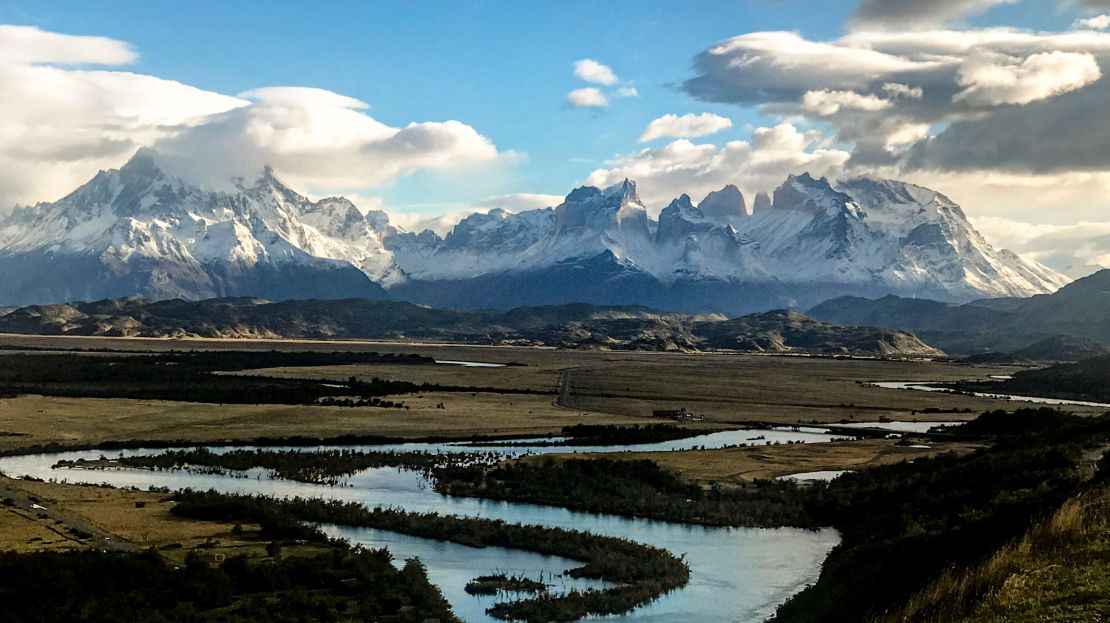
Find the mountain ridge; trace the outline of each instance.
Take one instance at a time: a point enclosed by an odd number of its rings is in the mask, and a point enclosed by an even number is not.
[[[576,188],[558,206],[515,213],[497,209],[463,218],[446,235],[406,232],[392,225],[384,211],[361,212],[348,200],[337,196],[314,201],[289,188],[267,167],[254,182],[234,178],[209,187],[192,180],[170,159],[144,148],[119,169],[104,171],[59,201],[18,209],[0,220],[0,306],[137,295],[199,299],[227,296],[259,296],[276,300],[304,298],[401,298],[436,306],[500,307],[555,303],[636,304],[683,312],[718,311],[735,315],[781,307],[802,309],[837,294],[873,295],[889,293],[965,301],[986,296],[1026,296],[1053,291],[1067,281],[1064,276],[988,245],[955,203],[935,191],[897,181],[858,178],[833,182],[804,173],[790,176],[772,195],[758,194],[750,214],[741,190],[730,184],[695,203],[683,194],[652,219],[631,179],[604,189],[587,186]]]
[[[602,348],[618,350],[696,351],[713,350],[771,353],[884,357],[934,357],[944,354],[904,331],[832,325],[784,309],[729,320],[718,314],[692,315],[657,311],[640,306],[604,307],[582,304],[515,308],[507,311],[437,309],[405,302],[366,299],[312,300],[273,302],[255,298],[227,298],[196,301],[134,298],[22,307],[0,317],[0,333],[134,337],[158,337],[428,340],[486,344],[540,345],[569,348]]]
[[[926,341],[952,353],[981,353],[989,351],[1022,354],[1025,348],[1043,352],[1047,344],[1039,343],[1054,338],[1074,338],[1074,341],[1058,340],[1077,352],[1098,353],[1097,348],[1082,344],[1085,339],[1110,348],[1110,280],[1110,270],[1103,270],[1068,284],[1056,292],[1022,299],[980,300],[962,304],[887,296],[881,298],[839,297],[824,302],[807,311],[809,315],[828,322],[858,324],[911,331]]]

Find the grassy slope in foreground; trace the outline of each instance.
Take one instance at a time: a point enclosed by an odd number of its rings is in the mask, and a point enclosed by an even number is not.
[[[962,573],[983,563],[1060,509],[1068,499],[1086,490],[1096,475],[1089,458],[1099,455],[1110,440],[1110,414],[1096,418],[1077,418],[1046,409],[988,413],[966,427],[995,436],[995,446],[962,457],[942,456],[845,475],[820,490],[819,508],[842,533],[842,542],[825,561],[819,581],[778,608],[775,623],[829,623],[847,620],[873,621],[907,607],[918,593],[947,573]],[[999,588],[989,583],[976,586],[947,612],[955,616]]]
[[[1000,549],[983,562],[967,569],[944,573],[880,623],[893,623],[906,620],[954,623],[1001,623],[1013,621],[1038,621],[1044,623],[1102,623],[1110,609],[1110,482],[1104,477],[1091,484],[1089,489],[1068,500],[1052,515],[1036,523],[1025,535]]]

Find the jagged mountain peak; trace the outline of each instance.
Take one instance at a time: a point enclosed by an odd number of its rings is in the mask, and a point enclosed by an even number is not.
[[[635,181],[626,178],[621,182],[605,189],[603,193],[608,200],[613,201],[619,201],[620,205],[631,204],[642,205],[637,193]]]
[[[742,193],[735,185],[729,184],[720,190],[711,192],[698,204],[698,208],[710,219],[722,224],[729,224],[748,217],[745,200]]]
[[[672,200],[671,203],[663,210],[675,210],[690,211],[692,214],[695,209],[691,199],[688,194],[681,194],[680,196]]]
[[[810,304],[841,294],[895,294],[961,300],[991,296],[1023,296],[1051,291],[1067,281],[1061,276],[1006,251],[991,248],[954,202],[934,190],[894,180],[855,178],[834,182],[805,173],[789,176],[771,195],[757,193],[750,216],[738,185],[728,184],[695,204],[687,194],[679,195],[652,219],[631,178],[603,189],[585,185],[571,191],[559,206],[515,213],[499,209],[462,218],[447,235],[406,233],[391,225],[384,211],[363,212],[343,196],[313,200],[297,192],[268,167],[248,183],[236,179],[222,189],[191,181],[186,165],[152,150],[140,150],[120,169],[102,172],[61,201],[20,209],[0,219],[0,293],[19,293],[2,304],[135,294],[186,297],[257,295],[275,298],[309,292],[300,280],[330,275],[324,293],[381,295],[378,283],[423,304],[489,306],[581,301],[643,303],[675,309],[739,312]]]
[[[752,215],[773,209],[772,201],[770,196],[767,192],[761,191],[756,194],[753,203]]]
[[[816,215],[823,213],[831,215],[846,211],[855,214],[853,201],[850,196],[834,189],[826,176],[815,180],[807,171],[797,175],[791,175],[773,192],[773,210],[791,210],[810,213]]]

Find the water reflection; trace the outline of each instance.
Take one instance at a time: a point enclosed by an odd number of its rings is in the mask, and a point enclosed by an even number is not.
[[[649,623],[674,622],[762,621],[783,600],[817,578],[821,563],[839,538],[833,530],[711,528],[577,512],[554,507],[445,496],[436,493],[421,473],[395,468],[374,468],[352,475],[343,486],[333,487],[273,479],[264,469],[223,475],[178,471],[50,469],[58,460],[99,459],[99,450],[0,458],[0,470],[12,477],[24,476],[115,486],[211,489],[231,493],[318,497],[398,508],[415,512],[435,512],[581,530],[637,540],[684,556],[692,571],[689,585],[633,612],[603,619]],[[559,576],[575,563],[560,558],[498,548],[478,549],[373,530],[327,525],[329,534],[372,547],[388,547],[399,562],[416,555],[427,565],[430,577],[444,592],[458,615],[470,622],[493,621],[484,612],[496,599],[467,595],[461,588],[475,576],[503,572],[543,576],[557,591],[591,584]],[[803,441],[810,443],[833,440],[827,433],[760,430],[745,430],[618,448],[622,450],[657,451]],[[387,446],[344,446],[349,449],[484,453],[496,452],[511,456],[557,452],[614,451],[614,446],[538,447],[446,442],[394,444]],[[102,453],[109,457],[148,454],[164,451],[137,449]]]

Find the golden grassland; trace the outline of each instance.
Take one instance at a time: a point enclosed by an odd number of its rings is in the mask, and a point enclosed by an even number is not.
[[[591,458],[602,457],[618,460],[634,460],[649,459],[680,474],[685,481],[700,484],[738,484],[758,479],[769,479],[796,473],[832,470],[855,470],[931,456],[944,452],[969,452],[977,446],[965,443],[929,443],[927,447],[913,447],[888,439],[862,439],[864,440],[811,444],[788,444],[717,449],[664,452],[623,452],[567,455],[555,455],[560,458]],[[543,460],[549,457],[530,457],[523,460]]]
[[[867,384],[877,380],[935,381],[987,378],[1008,369],[927,361],[896,361],[748,355],[559,350],[544,348],[336,341],[102,338],[0,335],[0,347],[47,349],[111,349],[141,352],[196,349],[354,351],[417,353],[439,359],[511,364],[497,369],[443,365],[352,365],[262,369],[241,373],[326,380],[381,378],[400,381],[550,392],[543,394],[432,392],[389,397],[404,402],[409,409],[280,405],[225,405],[151,400],[83,399],[28,396],[0,399],[0,452],[44,443],[87,444],[113,440],[183,440],[198,442],[289,436],[385,435],[398,437],[547,434],[577,423],[650,423],[653,409],[685,408],[705,418],[704,426],[727,426],[753,420],[783,423],[896,420],[960,420],[987,409],[1014,408],[1023,403],[917,391],[880,389]],[[973,413],[922,414],[925,409],[971,409]]]
[[[167,401],[50,397],[31,395],[0,399],[0,450],[13,450],[46,443],[85,445],[108,441],[133,440],[180,441],[201,443],[228,440],[247,440],[261,437],[375,435],[404,437],[447,436],[465,437],[478,434],[519,435],[542,435],[558,432],[563,426],[582,423],[631,423],[639,419],[565,409],[554,406],[548,396],[456,393],[425,393],[402,397],[409,410],[399,409],[278,405],[221,405]]]
[[[16,480],[0,476],[0,497],[12,501],[0,507],[0,550],[33,551],[64,549],[113,549],[127,551],[154,547],[173,560],[183,560],[187,552],[196,550],[209,554],[265,556],[264,544],[253,537],[257,530],[257,526],[245,526],[239,532],[230,524],[179,518],[170,513],[173,504],[165,494],[114,488]],[[29,501],[42,508],[28,507]]]
[[[915,595],[898,611],[875,623],[891,623],[910,620],[928,623],[1000,623],[1014,621],[1035,621],[1047,623],[1103,623],[1110,614],[1110,483],[1103,482],[1092,490],[1069,499],[1050,517],[1034,525],[1023,537],[999,550],[983,562],[968,569],[947,571]]]

